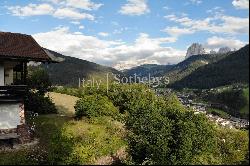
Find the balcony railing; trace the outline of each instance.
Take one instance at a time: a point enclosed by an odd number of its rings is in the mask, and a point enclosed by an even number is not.
[[[22,101],[27,92],[27,86],[25,85],[14,85],[10,86],[0,86],[0,102],[9,102]]]

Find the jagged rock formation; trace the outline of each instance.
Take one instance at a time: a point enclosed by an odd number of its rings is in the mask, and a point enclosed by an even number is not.
[[[198,55],[206,53],[205,52],[205,50],[201,44],[197,43],[193,43],[188,49],[186,55],[186,59],[194,55]]]
[[[219,49],[218,53],[223,54],[223,53],[227,53],[231,51],[231,48],[227,47],[223,47]]]

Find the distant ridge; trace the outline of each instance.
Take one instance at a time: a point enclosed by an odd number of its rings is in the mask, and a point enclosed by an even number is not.
[[[164,74],[166,76],[170,78],[170,83],[173,83],[180,80],[189,75],[193,72],[199,68],[208,64],[216,62],[224,58],[230,54],[231,53],[221,54],[216,53],[214,54],[207,54],[197,55],[191,56],[183,61],[175,65],[169,70]]]
[[[234,52],[230,54],[224,58],[220,60],[201,67],[191,73],[185,77],[184,77],[178,81],[172,84],[173,87],[180,88],[186,87],[187,88],[211,88],[232,84],[238,83],[249,84],[249,45],[246,45],[246,46],[237,51]]]
[[[161,76],[166,72],[174,66],[172,65],[166,65],[150,64],[143,64],[145,65],[138,66],[130,69],[124,70],[124,74],[128,76],[134,76],[134,74],[135,74],[142,77],[148,77],[150,73],[151,76]]]
[[[78,86],[79,82],[79,78],[83,79],[81,78],[89,79],[93,77],[97,79],[99,79],[106,80],[106,76],[108,72],[109,73],[119,74],[122,73],[113,68],[100,65],[95,63],[80,59],[68,56],[63,55],[54,51],[53,51],[46,49],[46,51],[50,53],[56,57],[56,58],[62,62],[58,63],[44,64],[41,65],[48,73],[50,77],[53,84],[53,85],[74,86]]]

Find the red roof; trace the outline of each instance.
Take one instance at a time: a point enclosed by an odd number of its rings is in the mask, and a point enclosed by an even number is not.
[[[34,40],[32,36],[28,35],[15,33],[5,32],[0,32],[0,58],[9,58],[22,59],[26,59],[36,61],[48,61],[52,60],[50,58],[41,46]]]

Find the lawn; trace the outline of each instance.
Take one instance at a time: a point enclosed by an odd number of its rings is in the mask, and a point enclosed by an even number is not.
[[[64,94],[57,93],[53,92],[50,92],[45,95],[49,96],[52,99],[55,104],[59,114],[66,115],[71,117],[74,116],[75,112],[74,106],[76,102],[79,98],[72,96]]]

